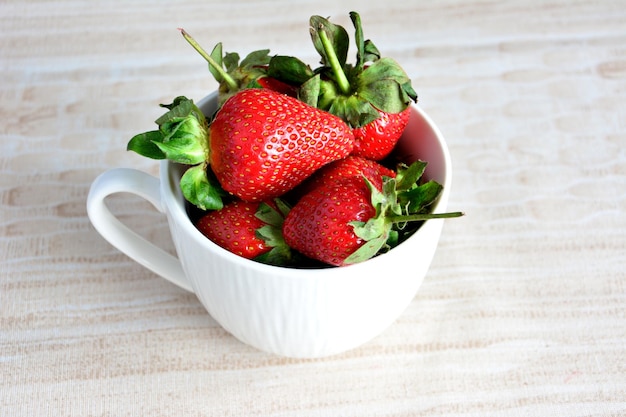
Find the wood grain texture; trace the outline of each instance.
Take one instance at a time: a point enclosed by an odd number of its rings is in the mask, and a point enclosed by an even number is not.
[[[148,1],[114,2],[76,0],[0,2],[0,333],[0,415],[5,416],[460,416],[626,416],[626,30],[626,1],[518,1],[357,2]],[[269,46],[273,53],[298,55],[313,65],[317,63],[307,32],[308,16],[317,13],[349,26],[348,11],[360,11],[367,35],[383,53],[398,60],[411,76],[422,106],[433,118],[448,140],[455,168],[450,208],[466,211],[466,217],[446,223],[439,249],[423,286],[405,313],[383,334],[356,350],[321,360],[289,360],[265,354],[239,343],[216,324],[194,297],[150,273],[108,245],[94,230],[86,217],[85,202],[90,183],[102,170],[127,165],[157,174],[158,165],[124,150],[131,135],[152,128],[161,104],[180,94],[199,99],[215,88],[202,59],[182,39],[175,28],[183,26],[207,48],[221,40],[226,50],[244,53]],[[173,247],[164,218],[139,199],[121,195],[111,199],[113,210],[136,230],[171,251]]]

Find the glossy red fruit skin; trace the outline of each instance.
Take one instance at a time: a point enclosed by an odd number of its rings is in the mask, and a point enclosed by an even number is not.
[[[356,236],[353,228],[349,223],[353,221],[361,221],[365,222],[375,215],[375,211],[370,202],[370,192],[363,178],[355,177],[346,178],[318,187],[303,197],[291,210],[285,220],[283,227],[283,234],[287,245],[308,257],[333,266],[342,266],[346,258],[365,243],[362,239]]]
[[[377,161],[383,159],[389,155],[404,131],[408,123],[410,115],[410,106],[400,113],[387,113],[379,110],[380,117],[364,126],[352,130],[355,137],[355,145],[352,154],[360,156]]]
[[[271,90],[293,97],[297,97],[298,88],[272,77],[266,76],[257,79],[257,83],[262,87]]]
[[[227,100],[217,114],[210,127],[210,164],[219,182],[225,190],[245,201],[262,201],[283,195],[326,164],[349,155],[354,145],[354,136],[349,126],[338,117],[310,106],[292,97],[267,89],[247,89],[239,92]]]
[[[296,197],[300,197],[310,192],[314,189],[325,184],[346,178],[355,177],[366,177],[377,189],[382,190],[383,177],[396,178],[396,172],[382,165],[376,161],[355,155],[349,155],[348,157],[328,164],[316,172],[296,189]]]
[[[227,204],[220,210],[213,211],[209,212],[200,218],[196,224],[196,226],[201,233],[209,239],[221,247],[231,252],[248,259],[252,259],[273,249],[266,244],[263,240],[256,236],[256,230],[264,226],[266,224],[255,216],[260,203],[236,201]]]

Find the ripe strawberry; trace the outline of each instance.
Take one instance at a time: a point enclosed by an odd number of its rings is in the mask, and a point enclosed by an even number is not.
[[[312,40],[322,59],[322,67],[314,71],[315,75],[302,85],[300,95],[308,103],[337,115],[347,122],[353,128],[356,139],[354,154],[379,161],[390,153],[407,124],[409,115],[408,106],[411,101],[417,101],[417,95],[411,85],[411,80],[397,62],[389,58],[381,58],[380,53],[370,40],[364,40],[359,14],[351,11],[350,16],[356,30],[357,60],[355,65],[346,63],[349,39],[347,33],[343,27],[331,23],[325,18],[318,16],[312,16],[310,22]]]
[[[268,89],[294,97],[297,97],[297,87],[291,85],[273,77],[266,76],[264,77],[259,77],[256,81],[260,87]]]
[[[224,189],[245,201],[262,201],[283,195],[326,164],[347,157],[354,147],[354,137],[349,127],[338,117],[310,106],[294,98],[270,90],[258,89],[246,89],[237,93],[224,103],[210,126],[210,166]]]
[[[281,232],[284,218],[289,209],[281,201],[255,202],[245,202],[238,199],[227,204],[220,210],[213,210],[204,215],[196,222],[196,226],[201,233],[218,245],[231,252],[248,259],[253,259],[278,265],[284,265],[289,263],[292,257],[291,252],[285,243]]]
[[[256,235],[256,230],[264,226],[264,222],[255,216],[259,207],[259,203],[244,202],[237,200],[224,206],[221,210],[212,211],[200,218],[196,225],[200,232],[218,245],[236,254],[249,259],[252,259],[271,250],[271,246],[267,245],[265,241]]]
[[[296,189],[296,196],[303,196],[319,186],[351,177],[366,178],[379,190],[382,190],[383,177],[395,178],[396,172],[388,168],[375,161],[354,155],[354,151],[351,155],[346,158],[330,163],[316,172]]]
[[[361,156],[375,160],[381,160],[389,155],[402,135],[408,123],[410,114],[410,106],[398,113],[387,113],[379,110],[380,117],[363,126],[353,129],[353,133],[355,137],[355,145],[352,154]]]
[[[159,130],[138,134],[129,141],[128,149],[154,159],[168,159],[175,162],[192,166],[187,169],[180,182],[182,193],[188,201],[203,210],[222,209],[224,193],[230,193],[245,201],[264,201],[283,195],[327,163],[344,158],[350,154],[354,145],[354,137],[350,128],[337,116],[310,106],[295,98],[267,89],[250,88],[237,92],[223,104],[210,125],[198,107],[190,100],[184,97],[177,97],[171,105],[161,105],[170,110],[158,119]]]
[[[408,167],[401,168],[396,178],[385,178],[381,192],[365,178],[350,177],[320,185],[300,199],[286,217],[283,227],[283,235],[286,243],[292,248],[309,257],[334,266],[340,266],[364,261],[392,247],[417,229],[405,226],[409,222],[418,222],[433,218],[460,217],[460,212],[437,214],[431,214],[426,211],[442,190],[442,186],[433,181],[418,185],[418,181],[424,171],[425,163],[417,162]]]
[[[370,202],[370,193],[363,178],[350,177],[317,188],[307,194],[294,206],[285,220],[283,231],[284,238],[287,245],[306,256],[334,266],[343,265],[345,259],[363,245],[366,241],[356,235],[350,223],[354,221],[366,222],[375,215],[376,211]]]

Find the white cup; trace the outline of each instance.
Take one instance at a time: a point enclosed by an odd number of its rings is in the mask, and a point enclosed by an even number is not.
[[[87,203],[89,218],[100,234],[119,250],[157,274],[197,296],[208,312],[220,325],[240,341],[264,351],[287,357],[311,358],[331,355],[358,347],[381,333],[399,317],[415,296],[432,261],[442,229],[443,219],[428,220],[408,239],[387,253],[361,263],[343,267],[304,269],[271,266],[245,259],[229,252],[210,241],[197,230],[188,217],[179,185],[183,167],[163,160],[160,166],[160,179],[135,169],[119,168],[102,173],[92,184]],[[443,184],[443,192],[434,206],[434,212],[445,212],[451,185],[451,166],[447,145],[439,130],[422,110],[413,105],[409,124],[395,151],[408,163],[418,159],[429,162],[424,177]],[[129,192],[143,197],[166,215],[178,257],[173,256],[143,238],[123,224],[110,212],[105,203],[106,196],[121,192]],[[217,96],[214,92],[197,103],[205,114],[210,115],[216,110]]]

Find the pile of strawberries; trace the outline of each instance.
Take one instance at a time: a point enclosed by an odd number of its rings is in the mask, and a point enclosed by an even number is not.
[[[188,33],[181,29],[183,36],[209,63],[209,70],[219,83],[218,111],[207,117],[190,99],[179,97],[165,107],[168,111],[156,121],[159,129],[133,136],[127,148],[149,158],[166,159],[189,166],[180,180],[181,190],[191,206],[190,217],[205,236],[224,248],[243,257],[274,265],[304,267],[326,265],[341,266],[363,261],[390,249],[414,232],[422,221],[436,217],[455,217],[462,213],[431,214],[428,209],[441,192],[442,186],[434,181],[420,182],[426,163],[419,161],[409,165],[389,163],[387,159],[408,123],[411,103],[417,96],[406,73],[394,60],[382,57],[372,42],[364,39],[359,15],[353,12],[349,15],[354,25],[357,53],[355,65],[347,63],[349,36],[344,28],[318,16],[310,17],[310,31],[314,46],[321,56],[321,65],[314,69],[295,57],[269,54],[269,49],[252,52],[241,61],[236,53],[223,54],[220,43],[208,54]]]

